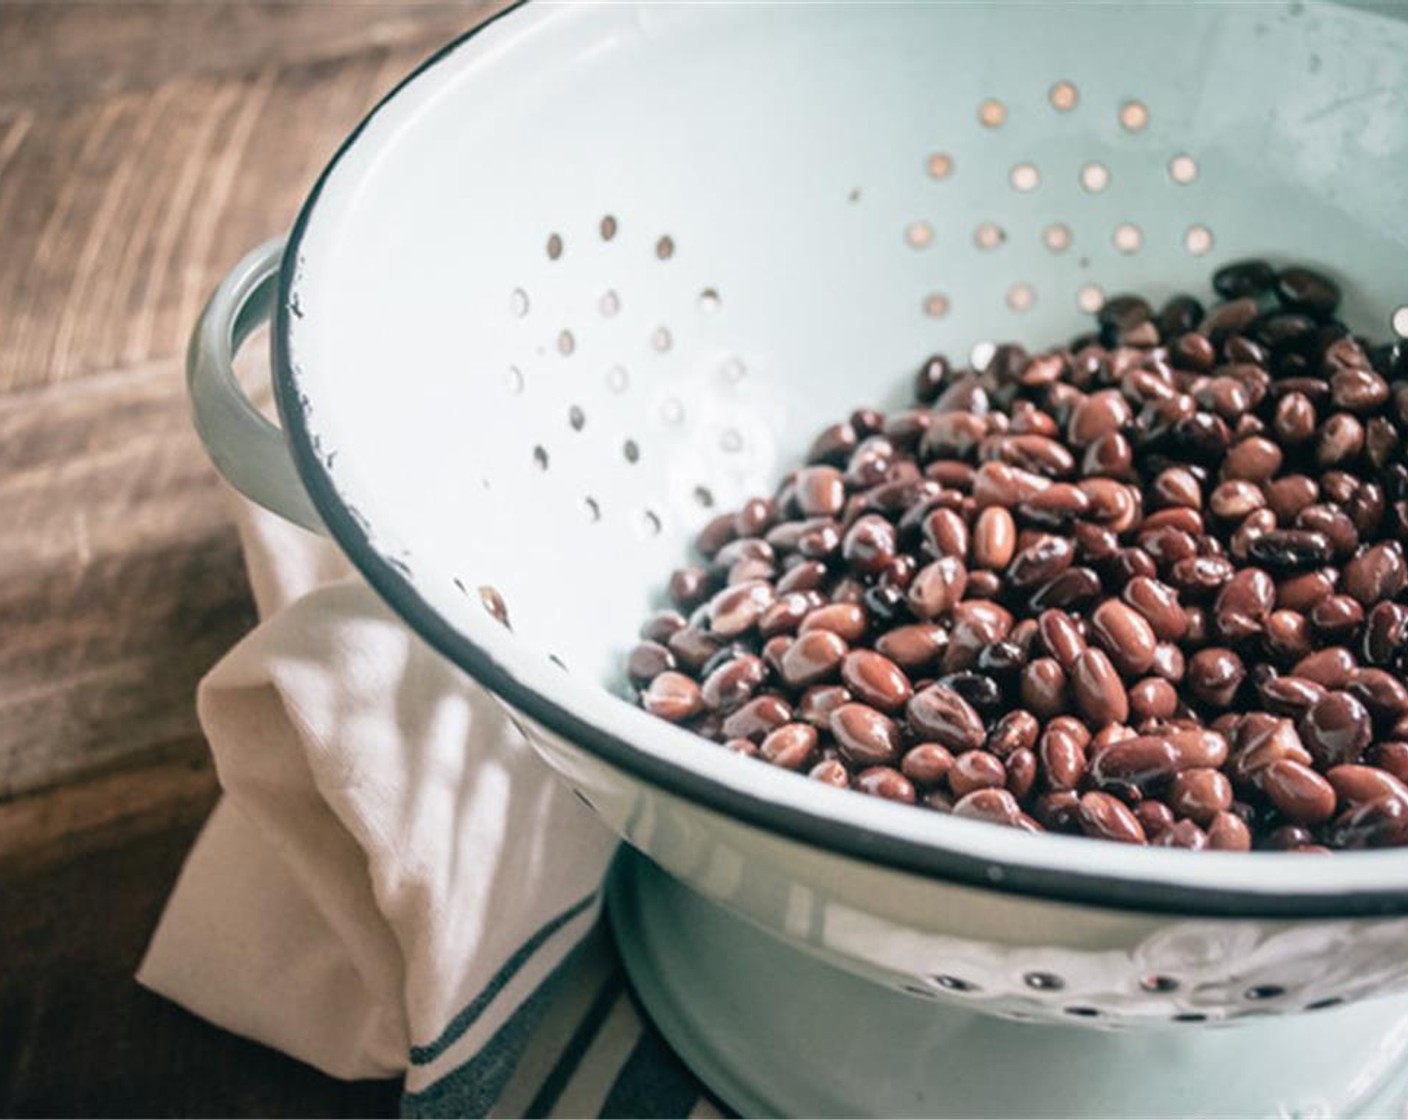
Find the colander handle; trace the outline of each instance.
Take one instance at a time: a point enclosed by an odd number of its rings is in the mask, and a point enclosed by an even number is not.
[[[236,490],[265,508],[311,531],[326,532],[299,476],[283,432],[252,404],[234,375],[233,358],[249,335],[272,315],[285,237],[276,237],[249,253],[230,271],[210,297],[192,334],[187,357],[187,377],[195,427],[214,466]]]

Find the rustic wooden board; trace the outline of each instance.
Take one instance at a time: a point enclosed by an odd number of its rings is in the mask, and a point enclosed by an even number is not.
[[[396,1082],[339,1083],[264,1047],[222,1032],[137,986],[131,979],[157,915],[214,792],[208,778],[133,771],[125,789],[113,778],[84,794],[91,810],[65,822],[77,826],[81,843],[23,870],[0,863],[4,914],[0,921],[0,1115],[41,1116],[394,1116],[400,1090]],[[105,794],[127,806],[124,824],[98,808]],[[154,790],[178,795],[165,807],[151,802]]]
[[[244,251],[287,226],[320,167],[367,108],[422,58],[495,7],[481,2],[190,3],[186,0],[86,3],[0,1],[0,570],[0,1114],[392,1115],[396,1085],[341,1085],[276,1054],[205,1025],[136,987],[131,976],[181,860],[217,793],[192,706],[198,677],[253,623],[253,610],[222,488],[190,432],[181,358],[194,315],[211,287]]]
[[[223,272],[248,248],[287,226],[317,172],[343,136],[387,88],[449,36],[483,17],[486,5],[462,3],[160,4],[0,3],[0,224],[7,248],[0,256],[0,671],[0,799],[193,744],[192,697],[196,679],[253,621],[242,571],[216,479],[189,431],[180,359],[197,308]]]

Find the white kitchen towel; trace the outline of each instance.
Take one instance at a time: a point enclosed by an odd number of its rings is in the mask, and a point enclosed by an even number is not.
[[[240,527],[261,624],[212,669],[199,688],[198,707],[224,794],[188,859],[139,970],[139,982],[221,1026],[278,1048],[338,1077],[405,1076],[408,1112],[486,1114],[507,1083],[524,1044],[577,947],[597,924],[601,882],[615,845],[613,836],[534,753],[494,698],[418,639],[350,569],[332,544],[242,502]]]

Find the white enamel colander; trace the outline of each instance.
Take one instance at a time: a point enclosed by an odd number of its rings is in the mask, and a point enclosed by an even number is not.
[[[1200,294],[1217,263],[1252,254],[1313,264],[1343,284],[1347,321],[1373,338],[1408,333],[1408,23],[1395,5],[1263,4],[531,4],[514,7],[434,57],[369,116],[328,166],[288,239],[252,253],[216,292],[191,344],[196,423],[218,467],[244,493],[299,523],[328,531],[405,621],[504,700],[547,760],[651,863],[624,862],[615,880],[615,910],[636,982],[673,1043],[739,1109],[762,1112],[1223,1112],[1369,1108],[1407,1044],[1408,853],[1189,853],[1030,835],[860,797],[731,754],[638,711],[625,696],[624,655],[702,521],[774,486],[817,430],[860,404],[901,405],[916,365],[934,350],[980,364],[994,340],[1046,345],[1078,332],[1107,293]],[[229,371],[233,350],[270,314],[281,432],[249,407]],[[485,588],[507,603],[511,632],[484,609]]]

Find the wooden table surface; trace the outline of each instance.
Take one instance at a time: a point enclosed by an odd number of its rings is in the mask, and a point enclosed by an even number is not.
[[[488,3],[333,2],[288,4],[0,0],[0,1114],[394,1115],[399,1089],[394,1083],[340,1084],[258,1045],[226,1035],[138,988],[130,978],[183,857],[218,794],[192,705],[196,680],[253,622],[253,609],[222,489],[190,430],[181,359],[192,322],[209,290],[244,251],[289,225],[304,194],[342,137],[384,92],[439,44],[488,15]]]

